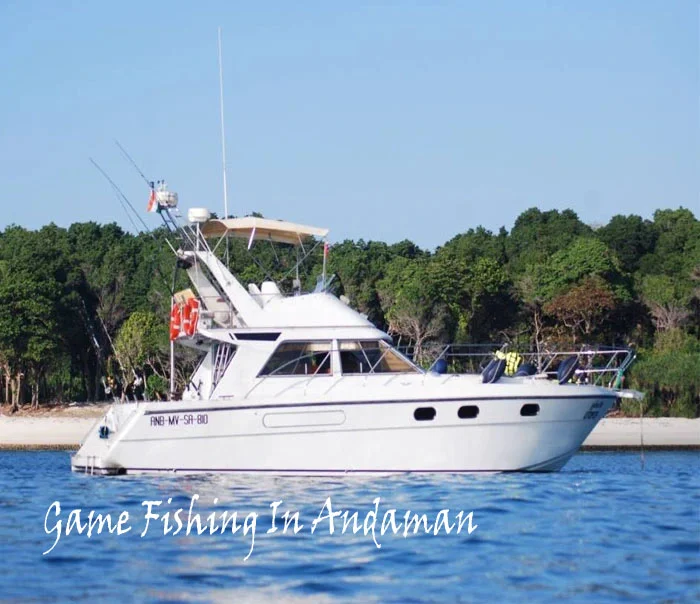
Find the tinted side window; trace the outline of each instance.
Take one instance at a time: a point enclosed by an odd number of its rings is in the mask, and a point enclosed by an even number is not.
[[[280,376],[289,375],[331,375],[331,362],[330,355],[331,343],[323,340],[322,342],[286,342],[281,344],[272,355],[260,373],[261,376],[268,375]]]

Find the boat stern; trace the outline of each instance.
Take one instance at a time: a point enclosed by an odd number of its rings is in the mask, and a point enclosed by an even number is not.
[[[126,470],[110,459],[112,450],[123,433],[128,422],[138,411],[139,403],[122,403],[111,406],[103,417],[93,425],[82,441],[79,449],[71,458],[71,470],[75,472],[102,475],[111,475],[124,474]]]

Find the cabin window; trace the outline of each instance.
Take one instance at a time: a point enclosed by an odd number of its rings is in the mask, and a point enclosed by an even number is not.
[[[339,345],[341,365],[343,374],[395,373],[417,373],[418,369],[394,349],[385,342],[381,341],[340,341]]]
[[[435,418],[436,414],[435,408],[431,407],[421,407],[415,409],[414,414],[414,419],[418,421],[431,421]]]
[[[279,345],[268,361],[259,375],[264,376],[317,375],[331,375],[331,341],[315,341],[313,342],[285,342]]]

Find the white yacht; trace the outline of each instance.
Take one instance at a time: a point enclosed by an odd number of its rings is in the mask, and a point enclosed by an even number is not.
[[[294,245],[302,256],[327,238],[328,230],[262,218],[210,219],[206,210],[190,210],[190,224],[179,227],[178,265],[186,269],[193,288],[176,294],[170,333],[175,344],[198,349],[204,356],[179,400],[115,403],[93,427],[72,459],[72,470],[100,474],[177,472],[188,473],[261,473],[307,475],[343,475],[348,473],[557,471],[572,457],[621,392],[596,385],[571,383],[569,374],[557,381],[544,374],[509,377],[503,375],[503,362],[490,364],[484,375],[450,374],[423,370],[392,346],[392,339],[343,301],[319,287],[317,292],[284,296],[273,281],[242,285],[220,259],[209,241],[242,236],[250,244],[262,240]],[[175,232],[174,198],[160,195],[158,210]],[[575,363],[568,364],[566,371],[573,375]]]

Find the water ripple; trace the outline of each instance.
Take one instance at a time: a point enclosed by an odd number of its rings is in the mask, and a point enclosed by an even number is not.
[[[540,475],[410,476],[336,479],[241,476],[90,477],[69,472],[68,454],[55,452],[0,452],[0,558],[12,561],[0,566],[0,595],[11,600],[58,600],[133,599],[162,602],[197,601],[375,601],[390,602],[527,600],[546,602],[560,597],[582,602],[667,600],[688,601],[700,597],[700,454],[691,452],[646,453],[644,467],[636,453],[580,453],[561,473]],[[43,522],[53,501],[60,501],[64,530],[71,510],[81,508],[83,523],[90,510],[117,518],[124,509],[129,515],[131,531],[125,534],[64,534],[50,555],[41,556],[53,543],[56,533],[46,535]],[[163,502],[152,509],[174,525],[178,508],[184,524],[194,494],[200,496],[193,505],[204,527],[214,522],[216,534],[166,534],[162,519],[152,519],[146,532],[144,500]],[[476,530],[468,535],[468,521],[458,534],[455,524],[458,512],[472,513]],[[284,529],[283,512],[298,513],[299,533]],[[236,514],[238,529],[219,530],[221,513]],[[405,529],[407,518],[427,516],[417,535]],[[318,518],[327,500],[336,514],[332,533],[329,518]],[[272,503],[278,501],[275,533],[266,533],[272,522]],[[440,510],[449,510],[437,534],[434,524]],[[242,525],[255,518],[255,531]],[[374,532],[370,529],[375,508],[377,517]],[[51,528],[57,516],[49,514],[47,524]],[[380,534],[383,521],[389,529]]]

